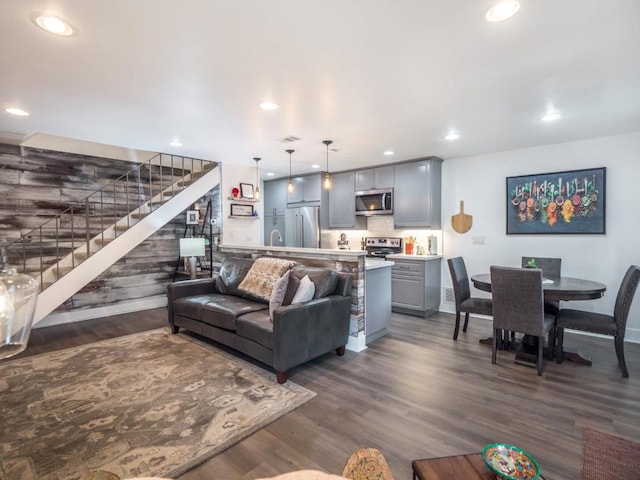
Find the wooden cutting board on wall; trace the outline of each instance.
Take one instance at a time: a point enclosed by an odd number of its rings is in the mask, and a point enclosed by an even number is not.
[[[460,213],[456,214],[451,217],[451,222],[453,230],[460,234],[468,232],[471,228],[473,223],[473,216],[464,213],[464,201],[460,200]]]

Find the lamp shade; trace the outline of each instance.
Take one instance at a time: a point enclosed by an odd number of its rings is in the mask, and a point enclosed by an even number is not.
[[[8,266],[4,268],[0,267],[0,359],[9,357],[18,354],[26,348],[29,338],[37,299],[38,285],[36,281],[27,275],[18,273],[15,268]]]
[[[205,238],[181,238],[179,241],[180,257],[190,257],[205,256]]]

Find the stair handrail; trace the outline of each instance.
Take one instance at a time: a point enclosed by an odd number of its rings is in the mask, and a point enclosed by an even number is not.
[[[113,188],[114,197],[113,210],[114,225],[125,216],[127,220],[127,228],[131,227],[130,220],[130,214],[139,209],[148,201],[150,212],[154,209],[151,201],[154,196],[154,192],[151,167],[152,161],[159,158],[160,162],[156,164],[159,168],[159,186],[155,193],[162,195],[164,191],[162,170],[164,166],[163,155],[169,155],[171,172],[171,197],[175,192],[175,182],[174,168],[178,168],[174,163],[174,158],[178,157],[181,161],[180,169],[182,173],[181,178],[181,190],[185,187],[185,178],[199,171],[205,172],[205,164],[212,165],[218,162],[170,154],[157,153],[151,157],[85,197],[40,225],[23,234],[17,239],[2,246],[2,254],[3,260],[8,260],[9,250],[11,246],[22,243],[22,266],[25,271],[27,258],[25,244],[31,243],[31,237],[39,231],[39,242],[40,250],[38,256],[40,260],[39,269],[40,284],[42,289],[44,271],[51,266],[53,262],[45,267],[43,260],[44,252],[43,247],[44,243],[42,234],[43,228],[55,221],[55,228],[55,253],[56,275],[59,276],[61,258],[59,251],[60,247],[59,228],[63,216],[70,215],[71,229],[71,252],[75,251],[74,211],[80,210],[84,203],[85,217],[85,238],[81,241],[87,245],[87,257],[91,255],[90,247],[91,233],[89,225],[89,204],[92,197],[100,195],[99,203],[100,207],[100,229],[104,247],[104,234],[105,230],[104,215],[104,194],[108,189]],[[139,181],[135,184],[138,188],[138,201],[132,209],[129,200],[129,176],[138,173],[138,179],[140,171],[145,167],[149,167],[149,179],[148,183],[149,191],[148,200],[143,200],[145,184]],[[115,200],[117,183],[125,179],[126,203],[127,214],[118,216]],[[76,266],[75,256],[72,255],[72,270]],[[190,163],[190,168],[186,168],[185,159]],[[118,231],[114,229],[114,236],[118,237]],[[197,161],[200,169],[195,168]],[[142,194],[139,188],[143,189]],[[189,174],[184,173],[189,170]]]

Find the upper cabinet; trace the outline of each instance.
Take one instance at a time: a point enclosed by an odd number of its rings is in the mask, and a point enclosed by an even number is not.
[[[273,181],[264,182],[263,192],[264,204],[264,216],[284,216],[285,210],[287,206],[287,178]]]
[[[394,224],[396,229],[409,228],[422,228],[441,229],[441,164],[442,160],[436,157],[430,157],[422,160],[394,165]]]
[[[366,228],[366,221],[365,217],[356,217],[355,210],[355,172],[345,172],[331,175],[332,187],[329,193],[329,228]]]
[[[287,193],[287,203],[290,204],[316,202],[321,202],[321,174],[316,174],[298,177],[293,178],[294,188],[294,193]],[[285,179],[285,184],[286,186],[287,179]]]
[[[394,166],[385,166],[383,167],[378,167],[355,171],[355,191],[359,191],[379,189],[390,188],[394,187]]]

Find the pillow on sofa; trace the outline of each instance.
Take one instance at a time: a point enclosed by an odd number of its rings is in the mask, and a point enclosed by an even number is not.
[[[314,298],[315,286],[313,282],[308,275],[307,275],[300,280],[300,284],[291,302],[292,305],[303,303],[309,301]]]
[[[300,279],[307,275],[313,281],[315,288],[314,298],[322,298],[331,295],[335,292],[339,280],[339,276],[337,272],[323,268],[313,267],[307,267],[300,265],[293,268],[293,275]]]
[[[250,258],[239,258],[229,257],[224,259],[221,266],[217,277],[215,283],[216,288],[219,293],[240,296],[241,294],[238,289],[239,284],[243,281],[255,261]]]
[[[288,285],[282,305],[286,306],[291,304],[292,300],[295,295],[300,284],[300,279],[295,276],[292,271],[289,277]]]
[[[251,268],[244,279],[238,287],[241,292],[257,299],[269,302],[274,284],[290,267],[292,261],[270,257],[262,257],[255,260]]]
[[[273,323],[273,311],[282,305],[286,294],[291,274],[289,269],[283,276],[274,283],[271,295],[269,301],[269,313],[270,319]]]

